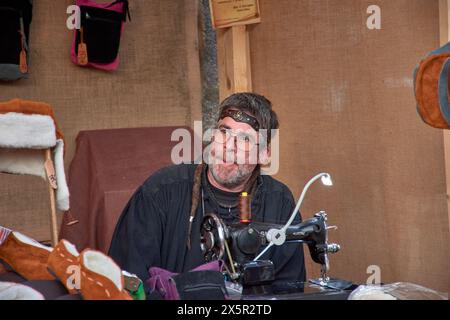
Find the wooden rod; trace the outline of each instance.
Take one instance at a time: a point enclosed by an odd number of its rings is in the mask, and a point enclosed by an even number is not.
[[[50,198],[50,205],[51,209],[50,216],[51,230],[51,234],[52,246],[56,246],[58,239],[57,223],[56,208],[55,191],[48,177],[47,176],[48,187]],[[49,161],[53,162],[51,156],[51,149],[46,149],[45,152],[45,161]]]
[[[439,0],[440,20],[440,39],[441,45],[444,45],[450,41],[450,0]],[[445,164],[447,195],[448,214],[449,226],[450,231],[450,130],[443,130],[444,144]]]

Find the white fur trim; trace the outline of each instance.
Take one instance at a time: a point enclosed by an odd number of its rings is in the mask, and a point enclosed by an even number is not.
[[[42,249],[52,252],[53,250],[54,249],[43,245],[35,240],[26,236],[19,232],[15,231],[13,231],[12,234],[18,240],[23,243]]]
[[[44,166],[44,154],[43,150],[25,149],[10,149],[0,148],[0,172],[4,172],[16,174],[26,174],[38,176],[44,179],[46,176]]]
[[[64,165],[64,144],[63,140],[59,139],[56,142],[56,146],[54,150],[54,162],[57,185],[56,195],[57,207],[60,211],[68,211],[70,207],[69,196],[70,198],[68,186],[66,180]]]
[[[43,295],[34,289],[30,287],[24,285],[11,282],[0,282],[0,300],[44,300]]]
[[[30,115],[19,113],[12,112],[4,114],[0,114],[0,146],[8,148],[22,148],[41,149],[54,147],[56,143],[56,138],[54,121],[50,116],[34,114]]]
[[[0,172],[5,172],[15,174],[25,174],[38,176],[46,180],[46,175],[44,165],[45,161],[44,152],[43,150],[31,149],[0,148]],[[60,139],[56,141],[56,146],[53,152],[55,171],[57,183],[56,200],[57,209],[61,211],[68,211],[70,207],[70,203],[69,200],[70,196],[65,174],[64,165],[64,145],[63,140]]]
[[[67,251],[74,256],[77,257],[79,256],[79,253],[74,245],[66,240],[62,240],[63,243]]]
[[[91,250],[86,250],[82,256],[83,262],[86,268],[107,278],[111,280],[115,284],[119,291],[123,290],[122,286],[121,275],[121,270],[113,260],[109,257],[100,252]]]

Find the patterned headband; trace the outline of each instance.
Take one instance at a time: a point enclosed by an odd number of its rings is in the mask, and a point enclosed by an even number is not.
[[[260,126],[256,118],[255,118],[240,110],[226,109],[221,114],[219,118],[220,120],[226,117],[230,117],[235,121],[249,124],[251,127],[257,131],[259,130]]]

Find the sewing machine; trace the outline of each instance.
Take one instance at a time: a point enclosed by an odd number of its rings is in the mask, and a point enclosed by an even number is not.
[[[299,208],[307,188],[314,180],[327,174],[322,174],[313,178],[305,188],[299,202],[290,219],[285,225],[253,221],[248,218],[248,211],[241,215],[241,222],[227,225],[215,214],[206,214],[201,225],[201,247],[206,261],[221,259],[227,260],[227,276],[230,280],[241,284],[244,288],[251,289],[252,293],[264,291],[265,287],[270,286],[275,280],[274,264],[269,260],[262,260],[265,253],[273,246],[279,246],[287,242],[296,242],[305,243],[308,247],[312,260],[321,265],[321,276],[317,279],[310,280],[308,284],[300,283],[295,285],[299,291],[304,291],[305,287],[312,287],[326,288],[334,290],[342,290],[352,286],[351,282],[338,279],[330,279],[328,272],[330,268],[328,254],[339,252],[340,248],[338,244],[328,242],[328,230],[337,228],[327,225],[327,214],[323,211],[316,213],[313,217],[295,225],[291,224],[295,215]]]
[[[254,260],[263,247],[269,244],[267,237],[270,230],[279,229],[284,225],[259,222],[252,222],[248,224],[238,223],[227,226],[216,214],[207,214],[203,220],[201,232],[202,238],[202,249],[206,261],[221,259],[227,254],[232,271],[230,278],[241,282],[246,285],[263,284],[274,280],[273,265],[269,260]],[[328,253],[336,253],[341,249],[338,244],[328,243],[327,230],[328,230],[326,213],[322,211],[314,215],[314,217],[296,225],[289,226],[286,231],[286,242],[302,242],[308,245],[312,260],[321,265],[321,281],[329,280],[327,273],[329,269]]]

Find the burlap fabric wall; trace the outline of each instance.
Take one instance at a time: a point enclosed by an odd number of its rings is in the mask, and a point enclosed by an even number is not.
[[[0,100],[5,101],[17,97],[48,102],[52,105],[67,142],[66,168],[73,157],[75,137],[80,130],[94,129],[172,125],[176,126],[189,125],[194,120],[200,120],[200,86],[196,35],[197,21],[196,2],[175,0],[155,1],[134,0],[130,2],[132,21],[126,25],[120,48],[121,64],[118,71],[111,73],[77,67],[70,62],[71,33],[66,26],[66,8],[75,1],[56,0],[40,0],[35,2],[30,41],[31,50],[30,79],[8,84],[0,83]],[[44,180],[36,177],[21,177],[1,174],[0,179],[0,224],[24,232],[40,240],[49,239],[48,194]]]
[[[449,292],[449,236],[442,132],[425,125],[416,113],[412,77],[414,67],[426,53],[439,46],[439,20],[438,1],[416,0],[375,1],[382,9],[382,29],[371,31],[366,28],[367,7],[375,2],[362,0],[280,1],[261,0],[262,23],[251,27],[250,36],[253,88],[271,99],[280,117],[281,127],[281,168],[278,178],[288,183],[297,198],[307,180],[318,172],[325,171],[332,173],[335,185],[329,189],[317,184],[311,188],[302,208],[304,218],[323,208],[328,211],[330,224],[337,224],[340,229],[331,232],[331,240],[342,244],[342,251],[331,257],[331,275],[363,282],[367,279],[366,269],[371,265],[379,265],[383,282],[409,281]],[[317,276],[318,267],[309,263],[309,276]]]
[[[263,23],[250,27],[253,89],[270,97],[279,113],[281,124],[281,170],[277,177],[289,185],[297,198],[305,182],[318,171],[329,171],[333,176],[335,184],[330,190],[317,184],[312,187],[302,207],[304,218],[322,208],[328,211],[331,224],[337,224],[340,228],[331,234],[331,239],[342,244],[342,252],[331,257],[332,275],[362,282],[369,276],[366,272],[368,265],[379,265],[383,282],[408,281],[447,291],[449,282],[449,243],[442,133],[423,124],[417,114],[412,89],[412,71],[422,56],[439,45],[438,2],[429,0],[377,0],[382,10],[382,31],[371,31],[366,28],[366,9],[373,1],[357,0],[322,0],[318,1],[260,0]],[[121,48],[121,68],[112,74],[78,68],[70,63],[69,54],[72,33],[65,28],[65,9],[72,1],[36,0],[31,36],[31,78],[12,84],[0,84],[0,100],[17,97],[45,101],[52,104],[68,143],[66,165],[73,156],[74,138],[79,130],[88,129],[161,125],[184,125],[199,117],[199,87],[197,73],[194,1],[167,0],[163,1],[132,0],[133,22],[127,25]],[[48,238],[48,205],[45,184],[37,178],[0,175],[0,224],[28,232],[32,236],[42,239]],[[308,262],[309,276],[317,276],[318,267]]]

